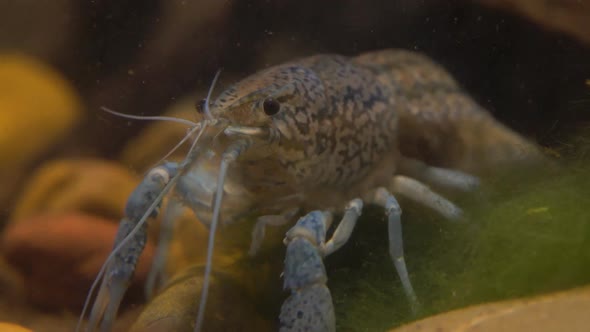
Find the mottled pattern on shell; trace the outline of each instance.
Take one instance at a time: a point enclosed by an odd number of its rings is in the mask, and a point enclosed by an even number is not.
[[[394,105],[395,101],[387,86],[377,81],[371,71],[361,66],[355,65],[346,57],[331,55],[319,55],[268,69],[242,81],[226,90],[213,104],[214,114],[231,120],[242,125],[255,126],[273,125],[282,134],[274,155],[285,169],[304,185],[344,187],[361,180],[382,157],[383,153],[394,150],[396,138],[397,119]],[[262,111],[263,100],[271,97],[281,102],[281,109],[278,114],[269,117]]]
[[[266,69],[241,81],[224,91],[212,105],[212,113],[237,125],[268,128],[279,133],[280,138],[272,144],[254,146],[233,165],[229,176],[257,197],[256,201],[271,206],[274,198],[298,194],[305,200],[299,204],[311,209],[337,206],[363,194],[367,190],[387,183],[397,170],[396,166],[400,155],[412,157],[433,165],[469,171],[501,161],[513,161],[537,154],[535,147],[524,139],[498,122],[462,90],[447,71],[424,55],[404,50],[384,50],[360,55],[353,58],[336,55],[317,55]],[[281,103],[279,113],[270,116],[265,113],[262,106],[266,98],[272,98]]]
[[[318,250],[318,248],[305,238],[295,238],[287,247],[284,271],[284,289],[289,289],[293,291],[297,290],[308,285],[319,283],[324,284],[327,282],[326,271],[323,263],[323,259]]]
[[[280,320],[280,332],[330,332],[335,331],[335,316],[332,305],[332,297],[327,287],[322,284],[316,284],[295,293],[284,302],[281,309]]]

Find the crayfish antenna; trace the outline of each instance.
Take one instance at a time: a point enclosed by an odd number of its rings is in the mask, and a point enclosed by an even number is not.
[[[189,130],[182,140],[177,143],[174,147],[159,160],[155,165],[160,164],[166,160],[169,157],[177,150],[188,140],[190,139],[190,138],[201,127],[201,123],[197,123],[194,127]]]
[[[186,125],[193,127],[198,125],[198,123],[188,120],[180,118],[165,116],[144,116],[134,115],[117,112],[108,108],[104,106],[101,106],[100,109],[105,112],[121,117],[131,119],[137,120],[156,121],[164,121],[173,122]]]
[[[246,140],[238,140],[229,146],[224,152],[221,160],[216,189],[212,220],[211,221],[208,241],[206,263],[202,289],[197,318],[194,332],[200,332],[202,327],[209,289],[210,278],[212,267],[212,259],[214,248],[215,234],[219,220],[220,212],[224,189],[225,178],[229,165],[238,158],[240,154],[244,152],[250,145],[250,141]]]
[[[207,96],[205,100],[204,111],[208,119],[213,120],[214,118],[210,110],[209,103],[210,105],[210,99],[213,91],[221,72],[220,68],[216,73],[208,91],[208,92]]]
[[[189,126],[191,127],[183,138],[153,166],[160,164],[166,160],[171,155],[182,146],[185,142],[189,140],[192,135],[203,126],[203,122],[194,122],[186,119],[174,117],[164,116],[141,116],[128,114],[117,112],[113,110],[103,106],[100,109],[103,111],[120,117],[138,120],[159,121],[165,121],[177,123]]]
[[[145,286],[145,294],[148,301],[152,299],[154,294],[162,287],[167,277],[166,274],[166,262],[169,251],[170,244],[174,231],[174,222],[181,214],[184,207],[181,202],[174,198],[170,198],[167,203],[161,223],[160,235],[155,255],[153,259],[152,266],[147,278]]]

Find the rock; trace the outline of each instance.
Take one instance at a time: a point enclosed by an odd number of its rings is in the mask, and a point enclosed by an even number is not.
[[[9,299],[13,302],[15,302],[22,298],[25,293],[25,287],[23,279],[21,275],[0,256],[0,294],[2,294],[4,298]]]
[[[202,267],[191,267],[175,277],[163,291],[149,303],[130,330],[134,332],[175,331],[179,332],[193,332],[198,309],[203,272]],[[271,331],[272,323],[262,318],[261,313],[256,310],[256,306],[252,305],[254,301],[233,279],[218,273],[213,273],[211,280],[210,289],[208,298],[206,319],[203,327],[203,331]]]
[[[3,27],[0,31],[0,39],[5,48],[17,49],[28,54],[34,55],[54,63],[64,59],[64,57],[75,59],[70,47],[77,47],[77,45],[67,45],[79,34],[80,26],[84,26],[80,10],[85,6],[78,6],[75,0],[60,0],[48,2],[41,2],[34,0],[25,0],[16,2],[4,1],[0,2],[0,21],[3,22]],[[34,16],[34,23],[22,18]]]
[[[174,228],[171,240],[168,247],[165,270],[165,275],[168,277],[177,275],[181,273],[192,266],[205,264],[206,258],[206,248],[208,243],[209,229],[195,217],[193,212],[189,209],[185,209],[184,213],[177,218],[174,222]],[[250,238],[250,225],[245,224],[241,225],[233,225],[227,228],[223,227],[216,236],[214,255],[215,268],[222,269],[228,274],[235,273],[234,277],[239,278],[243,273],[243,271],[235,271],[233,267],[237,261],[245,258]],[[282,246],[281,237],[277,237],[277,241],[273,241],[269,238],[269,243],[279,242]],[[279,283],[278,277],[275,281]],[[245,283],[244,286],[250,286]],[[260,269],[261,265],[256,268]]]
[[[587,314],[590,309],[590,286],[527,299],[522,299],[479,305],[453,311],[428,318],[389,331],[392,332],[435,331],[439,332],[452,331],[462,331],[466,332],[475,331],[482,332],[503,331],[507,332],[528,331],[546,332],[561,331],[577,332],[588,331],[588,321]]]
[[[0,55],[0,109],[4,110],[0,114],[0,149],[2,153],[0,157],[0,180],[3,184],[0,190],[0,206],[7,205],[26,170],[29,166],[69,133],[81,116],[79,100],[69,83],[59,74],[52,69],[32,58],[20,55],[5,55]]]
[[[29,329],[19,325],[8,323],[6,323],[0,322],[0,331],[7,332],[31,332],[33,331]]]
[[[172,238],[170,243],[167,260],[166,272],[168,276],[173,276],[191,266],[204,263],[206,258],[205,248],[208,240],[208,229],[196,218],[192,212],[187,210],[183,215],[175,221],[175,225]],[[215,259],[221,258],[218,254]],[[217,255],[221,250],[216,250]],[[230,259],[229,263],[234,262]],[[223,249],[219,247],[216,249]]]
[[[0,322],[11,324],[21,325],[33,331],[52,332],[73,332],[77,324],[79,312],[70,312],[64,311],[62,312],[48,311],[46,309],[33,306],[29,303],[16,303],[13,301],[7,300],[0,296]],[[136,306],[123,311],[119,314],[113,326],[112,332],[127,332],[139,313],[141,306]],[[3,326],[0,323],[0,331],[4,332]]]
[[[59,308],[66,307],[79,310],[94,279],[111,250],[118,225],[111,220],[78,213],[39,216],[11,224],[3,232],[0,244],[7,261],[19,271],[24,277],[28,292],[28,296],[34,303],[50,308]],[[154,249],[149,241],[137,267],[133,286],[126,299],[137,300],[143,289],[143,284],[150,267]]]
[[[122,217],[127,198],[140,180],[128,170],[118,164],[96,159],[66,159],[45,163],[33,174],[25,185],[12,213],[12,220],[23,220],[40,214],[59,213],[78,211],[96,215],[111,219],[118,220]]]
[[[480,2],[486,5],[511,11],[537,22],[548,28],[564,32],[587,44],[590,43],[590,20],[588,20],[590,13],[590,4],[586,1],[559,0],[549,1],[527,0],[480,0]]]
[[[80,106],[77,96],[67,81],[51,68],[25,55],[0,55],[0,82],[4,82],[2,89],[2,109],[9,110],[0,114],[1,122],[4,126],[0,138],[0,147],[5,151],[2,162],[3,167],[19,165],[23,162],[29,161],[31,157],[42,151],[64,135],[68,128],[72,126],[80,116]],[[14,144],[15,139],[21,139],[26,137],[26,140],[19,140],[19,144]]]
[[[277,236],[276,229],[269,230],[267,242],[270,252],[261,252],[255,259],[246,255],[250,239],[251,224],[243,223],[220,228],[216,237],[212,278],[208,300],[204,331],[275,331],[278,320],[278,314],[281,302],[286,297],[281,287],[282,255],[283,251],[282,236]],[[188,213],[178,220],[168,258],[167,273],[172,276],[153,300],[148,303],[131,330],[135,332],[162,331],[193,331],[196,318],[202,283],[208,232],[206,228]],[[273,254],[279,252],[279,257]]]

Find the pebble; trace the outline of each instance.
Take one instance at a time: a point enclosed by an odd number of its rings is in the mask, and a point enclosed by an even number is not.
[[[63,159],[46,162],[32,174],[22,190],[22,194],[18,198],[12,213],[12,223],[16,220],[23,220],[41,214],[72,212],[79,211],[111,219],[118,220],[122,217],[127,198],[132,191],[139,182],[139,177],[126,168],[117,163],[96,159]]]
[[[168,286],[148,304],[131,328],[131,332],[151,332],[162,331],[193,332],[199,303],[203,272],[202,266],[193,266],[181,272],[171,280]],[[234,279],[220,273],[213,273],[210,286],[209,299],[207,305],[207,317],[202,330],[209,331],[272,331],[272,323],[262,317],[261,313],[256,311],[256,307],[252,304],[254,300],[247,295],[241,287]]]
[[[80,213],[67,213],[65,214],[50,214],[34,217],[8,225],[0,239],[0,247],[8,263],[16,269],[23,277],[26,285],[28,298],[35,304],[53,309],[66,307],[79,310],[94,279],[112,249],[113,242],[118,225],[112,220]],[[137,268],[134,279],[134,284],[127,298],[138,301],[138,295],[142,295],[143,285],[150,267],[154,249],[153,244],[148,241]]]
[[[4,322],[0,322],[0,331],[5,332],[31,332],[33,331],[20,325],[9,323]]]
[[[446,331],[481,332],[491,332],[495,331],[514,332],[526,331],[547,332],[563,331],[574,332],[588,331],[588,321],[587,314],[590,309],[590,287],[586,286],[581,288],[544,295],[526,299],[519,299],[478,305],[452,311],[420,320],[389,331],[390,332]]]

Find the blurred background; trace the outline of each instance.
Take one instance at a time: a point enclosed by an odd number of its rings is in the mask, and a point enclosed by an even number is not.
[[[100,106],[135,115],[165,114],[191,118],[195,101],[202,99],[217,69],[223,68],[217,92],[253,71],[301,56],[323,53],[350,55],[385,48],[403,48],[426,53],[449,70],[469,94],[505,124],[542,145],[552,156],[587,156],[577,143],[587,141],[590,104],[590,2],[581,0],[511,0],[447,1],[409,0],[375,1],[163,0],[128,1],[72,0],[0,0],[0,249],[0,321],[14,322],[39,331],[71,331],[87,290],[109,250],[127,196],[147,169],[169,150],[184,133],[183,128],[119,118],[101,111]],[[141,282],[145,279],[154,245],[150,241],[141,262],[119,328],[125,330],[142,309]],[[177,264],[184,266],[195,257],[180,253]]]

